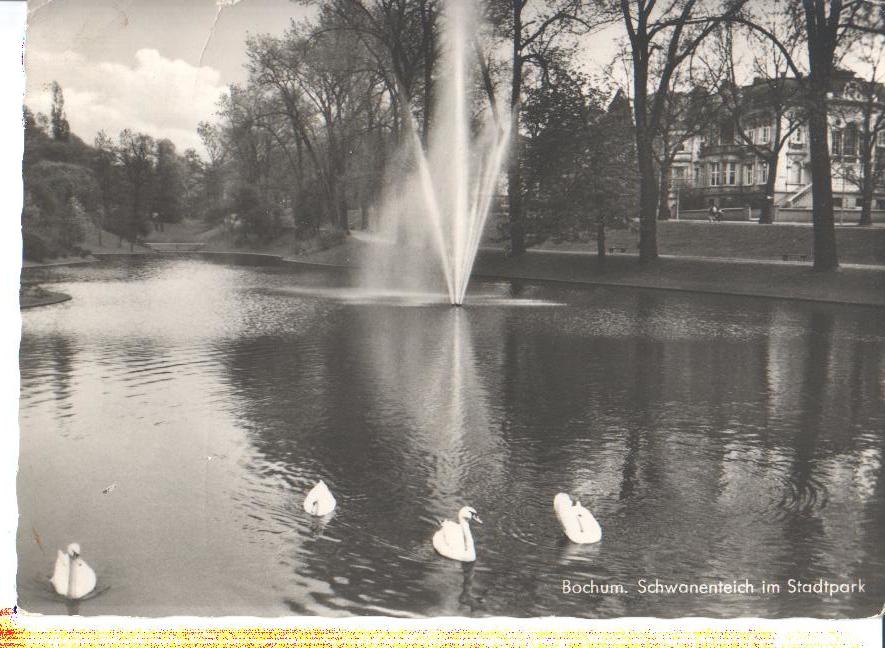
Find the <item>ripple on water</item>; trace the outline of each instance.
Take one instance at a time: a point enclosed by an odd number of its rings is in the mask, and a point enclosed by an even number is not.
[[[882,531],[883,409],[881,316],[866,311],[703,296],[490,282],[478,284],[466,308],[405,308],[390,294],[365,305],[365,294],[324,273],[274,271],[165,259],[64,271],[64,288],[76,297],[64,308],[23,313],[20,502],[22,526],[38,528],[46,547],[62,546],[74,536],[90,548],[111,591],[82,607],[83,614],[190,610],[197,599],[213,610],[329,615],[638,614],[858,615],[869,607],[867,599],[781,601],[662,598],[563,599],[556,588],[560,578],[629,583],[642,576],[686,580],[824,572],[842,564],[869,568],[871,590],[884,592]],[[430,542],[439,518],[453,519],[469,503],[486,522],[473,528],[479,558],[473,567],[436,556]],[[41,583],[28,579],[50,567],[51,558],[23,533],[17,547],[22,605],[39,612],[62,611]],[[601,522],[603,541],[591,546],[566,542],[551,506],[559,490],[579,498]],[[318,520],[303,513],[303,496],[322,477],[340,502],[334,516]],[[120,484],[112,496],[99,494],[110,483]]]

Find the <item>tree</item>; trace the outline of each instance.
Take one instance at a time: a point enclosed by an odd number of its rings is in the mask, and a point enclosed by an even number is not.
[[[832,168],[829,146],[829,103],[827,95],[831,87],[837,49],[844,34],[842,20],[843,5],[842,0],[802,0],[809,65],[808,83],[806,88],[812,175],[813,222],[814,232],[814,269],[824,271],[835,270],[838,266],[832,186]]]
[[[234,188],[231,205],[231,210],[237,217],[237,222],[240,226],[237,230],[238,238],[237,243],[241,242],[250,236],[266,239],[272,236],[275,232],[275,220],[273,216],[273,208],[254,186],[249,184],[241,184]]]
[[[716,11],[703,11],[711,5],[693,0],[675,0],[659,6],[656,0],[620,0],[609,10],[618,11],[628,34],[632,63],[634,119],[637,157],[640,176],[640,227],[639,260],[642,265],[657,259],[656,216],[659,197],[654,157],[654,140],[660,128],[676,71],[696,50],[703,40],[709,36],[716,27],[738,14],[746,0],[729,0]],[[656,77],[652,78],[650,64],[659,51],[662,58]]]
[[[790,24],[789,17],[772,11],[763,17],[765,29],[778,38],[779,47],[766,37],[752,31],[747,34],[747,49],[753,53],[750,67],[755,80],[748,88],[739,85],[737,69],[744,63],[735,59],[732,29],[725,30],[718,49],[727,70],[727,81],[721,87],[720,95],[725,110],[729,113],[736,139],[745,146],[766,165],[763,205],[759,220],[759,224],[772,224],[774,217],[774,191],[781,154],[791,140],[802,145],[803,125],[807,118],[803,105],[802,86],[790,69],[788,58],[793,56],[800,44]]]
[[[221,130],[218,126],[202,121],[198,126],[197,132],[209,158],[204,164],[194,165],[193,160],[190,168],[201,183],[202,189],[202,199],[206,204],[203,208],[206,215],[211,217],[219,215],[224,195],[224,177],[225,169],[230,157],[230,152]]]
[[[670,218],[669,198],[672,187],[672,169],[676,158],[695,137],[708,131],[712,125],[718,123],[721,111],[715,96],[718,79],[718,74],[711,74],[703,81],[692,74],[690,64],[675,71],[673,84],[664,101],[664,107],[660,124],[653,146],[655,160],[659,173],[658,220],[666,220]]]
[[[119,182],[118,171],[115,165],[117,158],[117,153],[113,141],[103,130],[97,133],[94,142],[94,161],[92,166],[101,194],[103,208],[101,221],[97,222],[98,240],[99,246],[103,246],[102,235],[105,226],[104,217],[111,212],[116,197],[114,193]]]
[[[591,176],[586,172],[588,157],[595,143],[591,139],[592,126],[603,112],[598,94],[589,89],[588,79],[568,66],[568,57],[562,56],[541,84],[526,91],[522,107],[522,144],[520,148],[523,189],[524,224],[526,240],[533,243],[552,237],[577,239],[588,227],[586,220],[590,208]]]
[[[156,168],[153,201],[153,208],[162,222],[179,222],[182,217],[182,206],[184,190],[182,165],[177,156],[175,146],[170,140],[164,139],[156,142]]]
[[[148,135],[125,129],[120,133],[117,149],[118,161],[121,167],[126,184],[126,189],[129,200],[128,212],[120,225],[120,234],[130,242],[130,251],[134,250],[134,246],[138,236],[147,233],[146,211],[154,169],[155,147],[153,139]]]
[[[564,37],[588,32],[595,26],[589,15],[590,8],[584,0],[493,0],[489,5],[490,19],[509,43],[511,70],[509,100],[512,140],[507,175],[510,253],[514,255],[521,255],[526,249],[525,217],[523,201],[524,184],[521,146],[521,114],[524,94],[531,77],[530,68],[543,75],[548,62],[547,55],[561,44]]]
[[[589,79],[568,67],[570,58],[564,51],[562,56],[551,57],[551,66],[541,85],[527,91],[523,107],[524,139],[523,147],[527,213],[526,224],[527,239],[542,240],[546,238],[581,240],[595,231],[599,259],[604,261],[606,254],[606,226],[612,224],[624,226],[635,203],[636,189],[632,121],[628,102],[620,92],[606,105],[604,88],[593,87]]]
[[[250,87],[268,102],[263,109],[254,111],[257,122],[283,145],[290,164],[299,182],[303,182],[305,153],[310,162],[323,197],[322,205],[330,223],[343,230],[350,228],[347,218],[349,192],[348,161],[358,147],[377,126],[374,112],[379,106],[377,99],[380,78],[373,68],[366,68],[361,46],[350,31],[320,25],[309,31],[293,27],[280,38],[266,36],[250,40],[248,44]],[[289,137],[284,137],[280,130],[280,115],[289,123]],[[289,142],[295,142],[295,157],[289,150]]]
[[[802,81],[808,122],[812,177],[814,270],[819,271],[831,271],[838,268],[832,184],[832,164],[829,145],[830,92],[833,86],[836,64],[848,45],[862,34],[881,34],[885,25],[885,10],[865,0],[787,0],[786,8],[790,11],[796,29],[800,31],[806,45],[808,61],[808,74],[804,75],[781,39],[750,18],[741,21],[770,40],[781,52],[794,75]]]
[[[307,4],[320,4],[323,11],[320,21],[321,30],[349,31],[356,35],[364,50],[367,60],[372,62],[375,72],[380,75],[389,96],[394,118],[392,125],[397,139],[402,125],[412,129],[412,122],[417,116],[422,141],[426,144],[431,123],[434,98],[434,70],[439,57],[439,40],[438,27],[441,5],[440,0],[302,0]]]
[[[72,251],[83,241],[83,228],[88,214],[100,213],[102,209],[100,189],[91,170],[81,165],[43,160],[35,163],[25,178],[26,208],[23,213],[23,235],[26,245],[26,256],[29,250],[39,250],[36,256],[54,256]]]
[[[882,184],[885,179],[885,148],[879,145],[885,142],[885,85],[882,77],[885,66],[885,44],[880,38],[866,37],[861,44],[859,61],[867,70],[866,75],[847,84],[841,118],[848,124],[845,134],[853,134],[856,140],[856,162],[850,157],[841,161],[839,174],[857,187],[861,195],[859,225],[868,226],[872,224],[872,210],[874,193]],[[833,152],[838,155],[843,151]]]
[[[51,111],[51,135],[54,140],[66,142],[70,135],[70,127],[66,118],[64,110],[64,98],[62,89],[58,82],[53,81],[51,85],[52,102]]]

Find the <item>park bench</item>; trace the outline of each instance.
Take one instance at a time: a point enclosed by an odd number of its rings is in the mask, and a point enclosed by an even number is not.
[[[808,261],[808,254],[782,254],[782,261],[789,261],[793,260],[800,261]]]

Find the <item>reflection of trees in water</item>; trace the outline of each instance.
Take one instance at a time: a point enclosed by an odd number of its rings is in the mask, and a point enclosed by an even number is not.
[[[839,322],[835,310],[819,306],[810,313],[808,319],[807,349],[801,396],[802,407],[792,445],[792,462],[790,468],[791,506],[786,507],[787,534],[794,560],[801,573],[815,574],[838,572],[850,564],[863,564],[876,555],[881,565],[884,558],[881,542],[878,549],[869,553],[869,533],[880,538],[883,529],[881,515],[877,524],[870,525],[866,516],[869,512],[868,484],[882,481],[881,457],[883,446],[881,431],[883,423],[881,399],[877,398],[875,372],[864,368],[867,361],[855,352],[862,341],[846,342],[844,331],[853,329],[850,321]],[[869,371],[873,379],[865,385],[861,377]],[[862,472],[862,479],[858,480],[858,467]],[[878,499],[878,509],[882,508],[882,499]]]
[[[825,549],[822,545],[824,530],[818,512],[826,503],[826,485],[817,474],[819,458],[817,454],[822,430],[822,419],[826,412],[834,320],[830,313],[814,311],[810,314],[804,351],[805,366],[801,383],[800,412],[790,446],[791,458],[787,470],[785,490],[779,508],[783,516],[784,537],[787,543],[790,569],[794,577],[812,573]]]
[[[710,573],[788,578],[798,566],[821,559],[820,551],[829,551],[831,561],[847,554],[823,533],[842,533],[849,528],[864,528],[865,545],[884,527],[880,514],[877,527],[863,524],[864,509],[850,502],[844,507],[855,511],[857,525],[838,528],[831,520],[824,529],[818,517],[837,513],[809,501],[835,478],[820,472],[821,460],[862,462],[866,483],[882,484],[868,476],[882,472],[878,456],[864,459],[847,444],[882,418],[869,406],[878,402],[880,341],[868,342],[866,363],[860,363],[843,338],[852,338],[855,318],[850,314],[842,321],[827,309],[810,313],[774,302],[754,302],[751,323],[770,323],[768,336],[764,327],[735,336],[730,334],[667,337],[667,320],[674,297],[642,293],[636,295],[633,338],[564,340],[551,330],[548,345],[570,351],[553,355],[537,338],[521,343],[518,337],[504,341],[510,358],[519,359],[517,374],[533,373],[535,384],[553,384],[567,405],[553,413],[550,429],[559,424],[567,433],[539,435],[536,444],[565,442],[595,429],[591,421],[582,431],[573,421],[605,417],[605,412],[618,411],[622,439],[619,498],[623,506],[623,527],[641,536],[644,530],[656,533],[664,552],[646,550],[635,559],[657,574],[682,560],[708,560]],[[526,418],[546,419],[533,405],[539,390],[509,381],[511,406]],[[833,374],[854,376],[853,387],[834,386]],[[882,552],[868,548],[853,554],[859,562]],[[602,433],[600,453],[611,453],[610,435]],[[665,549],[669,538],[683,549]],[[697,546],[696,555],[687,556],[690,546]],[[590,456],[571,463],[591,463]],[[545,376],[545,369],[564,375]],[[839,448],[851,456],[838,458]],[[798,564],[789,554],[799,551]]]
[[[67,406],[71,393],[71,384],[78,349],[72,337],[60,335],[42,336],[37,337],[23,334],[19,351],[22,396],[26,398],[32,398],[48,389],[52,392],[56,407]]]
[[[852,339],[853,316],[758,301],[748,317],[771,327],[751,334],[670,335],[672,323],[662,326],[678,299],[653,293],[639,293],[623,307],[632,313],[633,335],[572,334],[557,325],[557,312],[516,309],[482,313],[443,309],[341,308],[304,336],[230,342],[231,379],[264,469],[279,471],[293,484],[323,472],[341,496],[342,510],[324,532],[330,541],[310,541],[293,559],[297,573],[328,584],[328,591],[313,598],[341,608],[361,594],[363,604],[420,612],[521,609],[538,614],[550,566],[535,555],[518,569],[499,560],[537,550],[508,537],[505,522],[494,559],[488,549],[485,570],[466,586],[428,550],[432,515],[453,516],[452,501],[474,495],[490,503],[491,515],[522,517],[529,542],[539,542],[550,514],[546,488],[588,488],[612,512],[605,541],[608,569],[664,575],[671,572],[781,578],[849,555],[860,562],[882,554],[874,539],[885,525],[882,512],[882,466],[862,453],[883,447],[862,434],[881,420],[881,341]],[[823,486],[858,491],[856,484],[835,483],[827,462],[848,463],[867,474],[867,496],[844,506],[862,534],[848,549],[834,544],[836,512],[812,502]],[[644,545],[642,537],[657,537],[655,550]],[[496,595],[482,596],[493,581]]]
[[[433,555],[429,542],[435,517],[451,517],[471,494],[479,495],[486,482],[500,478],[497,442],[487,413],[487,394],[478,375],[467,314],[462,311],[368,307],[336,310],[308,335],[230,341],[225,351],[239,415],[257,452],[252,469],[266,476],[277,474],[291,489],[321,477],[329,482],[340,502],[340,509],[321,535],[307,531],[297,555],[292,557],[296,579],[313,579],[326,587],[311,587],[313,600],[333,609],[343,607],[357,611],[459,609],[458,596],[449,598],[451,576]],[[292,600],[292,610],[306,611],[310,605]],[[297,506],[302,493],[292,490],[293,506]],[[365,608],[355,609],[357,596]]]
[[[864,484],[881,482],[882,436],[871,431],[881,429],[883,418],[878,390],[877,359],[883,355],[881,343],[863,335],[856,313],[823,305],[806,306],[797,314],[793,308],[778,307],[773,330],[769,337],[770,421],[763,438],[769,470],[781,479],[780,497],[774,512],[782,555],[771,556],[770,578],[808,577],[845,572],[845,565],[883,560],[881,544],[872,549],[885,526],[881,518],[874,523],[869,516],[870,499]],[[859,466],[864,474],[863,483],[855,478]],[[880,492],[874,506],[881,508],[882,496]],[[789,601],[779,601],[779,605],[789,605]]]

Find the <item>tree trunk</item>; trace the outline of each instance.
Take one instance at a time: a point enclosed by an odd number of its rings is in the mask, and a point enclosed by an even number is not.
[[[510,158],[508,173],[508,185],[510,249],[511,255],[518,256],[525,252],[525,230],[522,194],[522,175],[519,131],[523,66],[521,50],[522,23],[521,19],[522,3],[513,1],[512,63],[513,67],[511,85],[511,116],[512,120]]]
[[[640,209],[639,264],[644,265],[650,263],[658,257],[656,237],[656,220],[659,195],[654,160],[653,139],[654,135],[648,125],[648,59],[637,60],[634,54],[634,101],[635,133],[637,148],[637,158],[640,176]]]
[[[778,170],[777,155],[772,158],[765,159],[768,166],[768,174],[764,188],[764,200],[762,209],[760,215],[759,224],[772,224],[774,221],[774,189]]]
[[[831,271],[838,268],[832,188],[832,173],[828,137],[828,114],[826,93],[828,85],[817,79],[812,81],[810,90],[812,94],[809,121],[809,132],[812,178],[814,250],[814,270],[819,271]]]
[[[604,217],[601,216],[597,218],[597,255],[599,263],[604,263],[606,256],[606,234]]]
[[[640,175],[640,216],[639,263],[643,265],[651,262],[658,258],[656,235],[656,221],[658,198],[658,189],[655,172],[652,145],[649,137],[637,129],[637,151]]]
[[[519,256],[525,252],[525,236],[523,212],[524,208],[522,190],[521,164],[511,161],[508,173],[508,200],[509,216],[510,252],[512,256]]]
[[[420,9],[422,26],[423,58],[424,62],[423,67],[424,86],[423,90],[424,98],[424,121],[422,133],[422,140],[425,146],[429,147],[429,134],[433,117],[434,87],[433,75],[436,60],[433,55],[435,47],[435,40],[433,32],[433,24],[427,8],[426,2],[421,2]]]
[[[343,196],[339,198],[338,209],[338,225],[344,232],[349,233],[349,225],[347,205],[346,200],[344,200]]]
[[[669,197],[671,186],[671,171],[669,166],[661,168],[660,176],[658,214],[658,220],[669,220],[671,217],[669,202]]]
[[[334,216],[333,225],[345,232],[349,232],[348,210],[347,209],[346,185],[342,178],[339,176],[334,179],[335,185],[332,193],[333,199],[333,212]]]
[[[874,189],[873,184],[873,179],[869,170],[865,168],[862,184],[861,209],[858,226],[872,226],[872,209]]]

